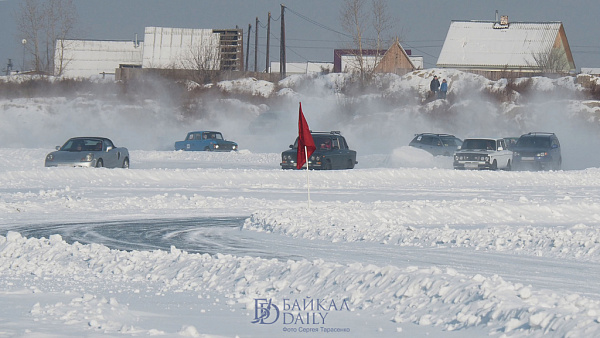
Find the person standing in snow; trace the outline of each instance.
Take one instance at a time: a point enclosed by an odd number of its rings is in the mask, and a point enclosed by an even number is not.
[[[438,96],[438,98],[442,99],[446,99],[447,89],[448,91],[448,85],[446,79],[443,79],[442,84],[441,82],[440,90]]]
[[[430,83],[430,90],[433,95],[431,95],[435,98],[440,87],[440,83],[436,75]]]

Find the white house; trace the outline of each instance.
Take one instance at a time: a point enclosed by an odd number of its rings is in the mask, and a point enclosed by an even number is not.
[[[555,71],[567,73],[576,69],[562,22],[509,22],[505,16],[499,21],[452,21],[437,62],[437,67],[444,68],[451,68],[472,71],[504,72],[508,71],[531,72],[539,72],[540,68],[536,58],[547,56],[553,53],[562,59],[562,68]]]

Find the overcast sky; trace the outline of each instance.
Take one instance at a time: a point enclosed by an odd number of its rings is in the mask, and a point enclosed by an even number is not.
[[[79,23],[71,38],[110,40],[134,40],[136,32],[142,40],[145,26],[193,28],[244,28],[244,52],[245,54],[248,25],[252,25],[250,52],[250,71],[254,66],[254,39],[255,19],[259,17],[258,69],[265,69],[266,31],[268,11],[272,13],[270,61],[279,61],[280,16],[282,3],[288,8],[285,13],[287,52],[287,62],[315,61],[333,62],[333,48],[349,48],[351,45],[340,24],[340,10],[344,0],[213,0],[104,0],[98,1],[74,0],[79,16]],[[600,7],[597,0],[576,0],[572,1],[556,0],[535,1],[523,0],[484,1],[479,0],[463,1],[444,1],[440,0],[418,1],[390,0],[388,13],[394,24],[389,33],[389,37],[399,37],[404,48],[424,57],[425,68],[434,68],[446,34],[452,20],[494,20],[496,10],[502,15],[508,15],[510,21],[531,22],[562,21],[578,69],[585,67],[600,67],[600,22]],[[14,68],[20,69],[23,62],[22,38],[17,31],[15,17],[21,0],[0,0],[0,69],[4,70],[9,58],[13,59]]]

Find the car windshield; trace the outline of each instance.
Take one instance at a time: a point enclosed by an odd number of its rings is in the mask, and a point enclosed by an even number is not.
[[[339,143],[337,138],[333,139],[333,141],[331,137],[326,136],[312,135],[313,136],[313,140],[317,150],[324,150],[339,149],[340,147]],[[298,148],[298,138],[296,138],[296,140],[293,146],[293,150]]]
[[[485,150],[496,150],[496,143],[494,140],[476,139],[468,139],[463,142],[461,149],[465,149],[478,150],[482,149]]]
[[[517,147],[524,148],[550,148],[551,142],[549,138],[541,137],[521,137],[518,141],[516,145]]]
[[[101,139],[87,139],[80,138],[76,139],[71,139],[66,142],[60,149],[62,151],[78,152],[85,151],[102,151],[103,147],[103,143]]]

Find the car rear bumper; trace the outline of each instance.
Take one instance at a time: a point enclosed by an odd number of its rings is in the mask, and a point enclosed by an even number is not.
[[[539,170],[550,169],[554,167],[555,163],[551,157],[546,156],[544,157],[537,156],[533,157],[513,157],[513,166],[515,169],[532,170]]]

